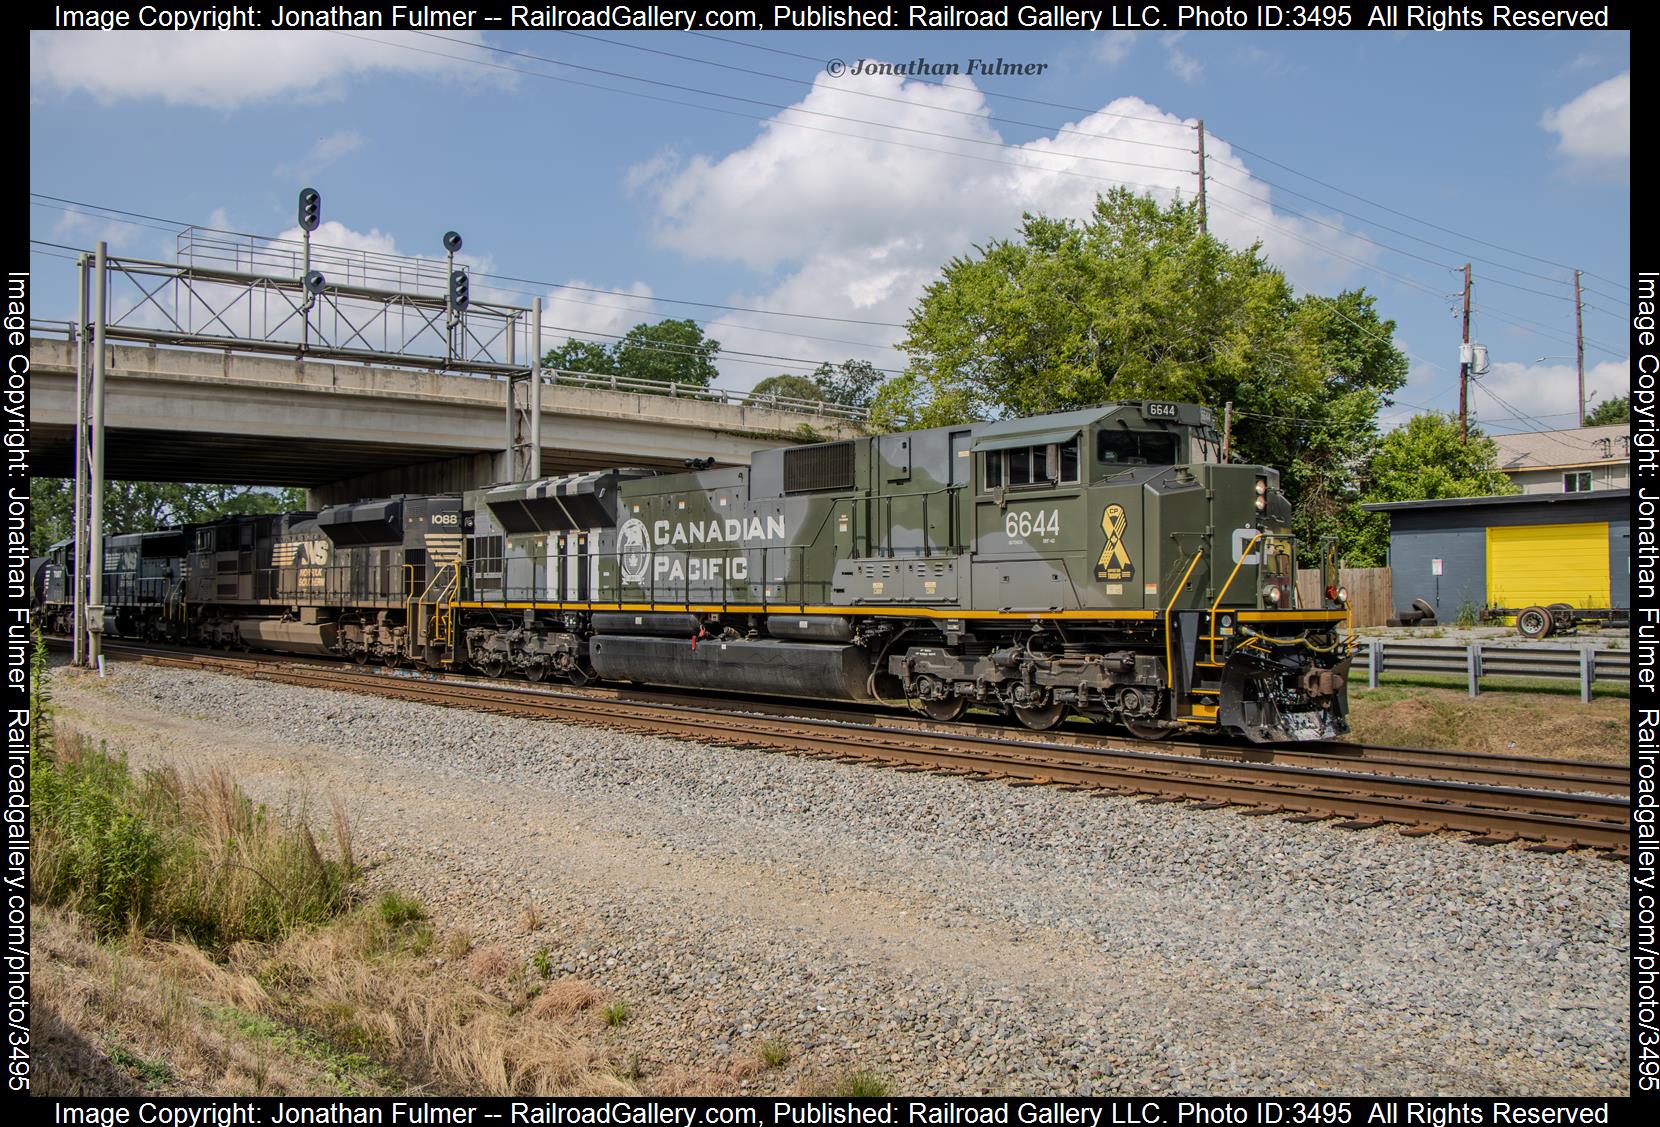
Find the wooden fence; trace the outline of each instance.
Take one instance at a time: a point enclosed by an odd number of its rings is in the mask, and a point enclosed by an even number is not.
[[[1348,589],[1354,626],[1383,626],[1394,612],[1391,607],[1392,589],[1391,572],[1389,568],[1372,568],[1358,569],[1344,568],[1339,571],[1340,583]],[[1320,587],[1320,573],[1318,569],[1299,569],[1297,576],[1298,602],[1302,607],[1318,607],[1322,605],[1322,593]]]

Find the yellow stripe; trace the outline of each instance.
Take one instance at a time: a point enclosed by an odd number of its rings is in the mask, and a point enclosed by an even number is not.
[[[757,613],[805,615],[920,617],[939,619],[983,619],[1029,621],[1036,619],[1154,621],[1159,613],[1151,610],[1086,610],[1011,612],[997,611],[963,611],[947,609],[914,607],[872,607],[860,606],[834,607],[793,605],[608,603],[566,602],[472,602],[454,602],[455,607],[470,609],[510,609],[717,613]]]
[[[1239,611],[1236,616],[1240,621],[1292,623],[1301,622],[1327,622],[1332,623],[1344,621],[1349,613],[1345,610],[1307,610],[1294,608],[1285,610]],[[1229,613],[1226,608],[1222,608],[1222,613]]]

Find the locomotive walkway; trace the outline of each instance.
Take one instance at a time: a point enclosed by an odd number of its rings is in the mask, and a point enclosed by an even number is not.
[[[107,475],[117,479],[306,486],[315,506],[401,492],[454,491],[502,480],[506,381],[408,368],[337,363],[168,346],[111,345],[107,399]],[[686,459],[712,457],[721,465],[747,465],[754,448],[800,442],[803,426],[826,439],[853,433],[851,422],[821,414],[551,383],[543,386],[542,473],[553,474],[622,465],[677,467]],[[66,476],[72,472],[71,442],[75,400],[75,355],[67,339],[31,336],[31,424],[37,475]]]

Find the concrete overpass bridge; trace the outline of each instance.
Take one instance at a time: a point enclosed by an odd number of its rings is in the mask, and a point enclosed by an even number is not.
[[[506,378],[159,344],[107,345],[106,475],[118,479],[306,487],[312,506],[396,493],[454,491],[507,479]],[[686,459],[712,457],[720,464],[748,464],[753,449],[856,434],[856,423],[808,410],[749,406],[726,399],[681,398],[563,382],[544,371],[541,398],[542,473],[546,475],[619,465],[677,467]],[[67,339],[34,335],[31,340],[32,473],[44,476],[72,476],[76,351]]]

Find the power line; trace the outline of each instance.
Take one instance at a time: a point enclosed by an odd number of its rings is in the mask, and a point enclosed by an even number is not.
[[[1120,137],[984,114],[942,106],[927,105],[908,99],[847,88],[837,87],[834,93],[878,100],[931,111],[949,113],[972,118],[1121,143],[1164,149],[1191,154],[1196,151],[1189,147]],[[592,41],[717,68],[799,86],[803,80],[796,77],[775,74],[698,57],[568,29],[560,29],[562,34]],[[1157,122],[1168,126],[1193,129],[1184,122],[1167,122]],[[1144,121],[1156,121],[1149,118],[1138,118]],[[449,40],[458,43],[467,41]]]
[[[1381,203],[1320,179],[1282,162],[1236,143],[1229,142],[1233,149],[1269,163],[1328,189],[1361,201],[1369,205],[1440,231],[1510,254],[1567,270],[1573,270],[1572,266],[1481,239],[1463,232],[1421,218]]]
[[[927,147],[883,137],[863,135],[773,117],[687,102],[638,91],[625,90],[558,75],[356,35],[342,30],[329,33],[384,47],[414,52],[504,71],[672,105],[758,121],[774,126],[807,130],[866,142],[984,163],[1160,192],[1175,190],[1167,185],[1152,185],[1115,177],[1099,176],[1073,169],[1049,167]],[[1107,158],[1080,157],[1062,152],[1038,153],[1028,149],[1005,145],[1000,147],[1027,155],[1098,160]],[[1150,165],[1133,166],[1189,175],[1189,170]],[[846,119],[879,128],[906,128],[852,119]],[[997,144],[940,134],[951,139],[978,144]],[[754,101],[716,93],[712,96],[745,101]],[[1134,162],[1110,162],[1130,165]],[[564,67],[575,64],[555,63]],[[817,113],[812,111],[795,110],[804,113]]]
[[[1013,101],[1093,115],[1098,114],[1171,127],[1193,128],[1185,124],[1147,116],[1111,112],[1105,110],[1048,101],[983,89],[983,93]],[[825,58],[728,38],[704,32],[688,31],[684,34],[732,45],[812,62],[821,67],[829,61]],[[943,82],[932,81],[924,77],[917,77],[911,80],[929,85],[945,86]]]
[[[875,121],[741,96],[566,61],[539,55],[453,39],[433,32],[417,31],[414,34],[452,44],[610,77],[709,97],[713,97],[790,113],[802,114],[831,120],[936,138],[1008,151],[1017,149],[1010,144],[915,127]],[[1060,154],[1075,159],[1168,172],[1185,171],[1167,166],[1072,153]],[[392,42],[386,46],[402,46]]]

